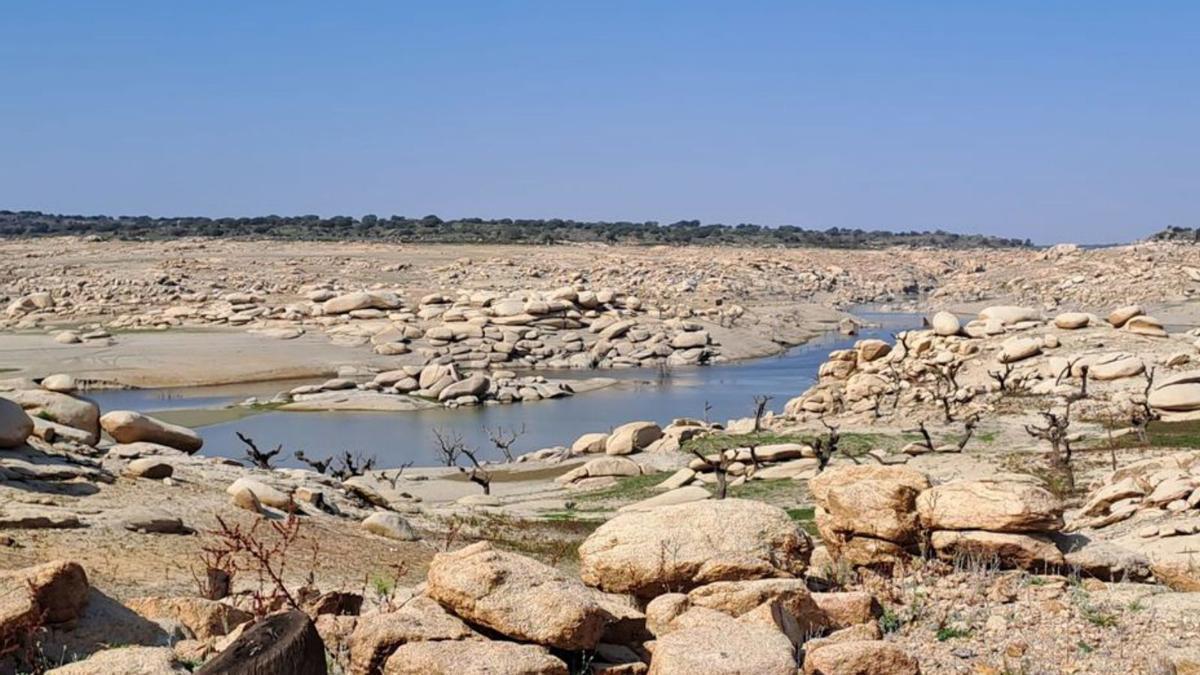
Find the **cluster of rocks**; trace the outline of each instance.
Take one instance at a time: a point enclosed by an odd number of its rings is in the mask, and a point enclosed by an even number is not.
[[[1073,513],[1065,529],[1084,541],[1101,541],[1108,548],[1110,557],[1124,558],[1126,566],[1147,572],[1173,588],[1183,591],[1200,591],[1200,569],[1193,558],[1200,541],[1200,452],[1186,451],[1133,462],[1119,467],[1098,480],[1081,506]]]
[[[916,660],[880,636],[878,602],[867,592],[816,592],[805,582],[813,542],[781,509],[753,501],[727,500],[672,506],[620,515],[600,527],[579,548],[580,572],[577,578],[528,557],[481,542],[433,556],[424,584],[392,590],[386,601],[369,607],[362,596],[347,591],[295,593],[305,610],[288,616],[315,629],[311,639],[324,644],[318,669],[293,653],[271,665],[260,661],[258,673],[325,672],[324,652],[344,660],[343,669],[354,675],[480,672],[555,675],[571,672],[672,674],[689,672],[774,674],[919,673]],[[156,663],[147,673],[184,672],[181,662],[208,661],[198,672],[206,673],[238,652],[251,661],[256,655],[238,649],[254,635],[260,624],[233,600],[216,601],[193,597],[143,597],[127,601],[124,608],[161,629],[134,643],[136,649],[103,650],[63,669],[62,673],[127,672],[137,664]],[[75,564],[59,562],[0,575],[0,589],[27,582],[34,591],[22,605],[0,606],[0,636],[14,636],[40,616],[52,631],[70,632],[67,622],[84,623],[90,592],[84,571]]]
[[[641,453],[659,454],[678,452],[683,444],[692,438],[712,431],[716,427],[697,420],[679,418],[664,428],[651,421],[637,421],[624,424],[607,433],[600,432],[583,434],[573,442],[570,448],[554,448],[524,456],[522,460],[558,461],[574,457],[593,455],[605,455],[588,461],[556,478],[557,483],[573,488],[589,489],[611,485],[620,477],[641,475],[643,466],[626,456]]]
[[[1140,306],[1120,307],[1103,320],[1091,314],[1079,312],[1062,313],[1048,319],[1038,310],[1013,306],[996,306],[983,309],[975,319],[966,323],[947,311],[934,314],[927,329],[900,332],[894,345],[877,339],[861,340],[853,348],[834,351],[820,368],[818,383],[786,404],[784,414],[792,418],[814,419],[830,415],[909,415],[935,403],[969,412],[989,411],[1001,396],[1019,390],[1038,395],[1066,395],[1077,389],[1085,371],[1096,395],[1082,407],[1127,408],[1145,401],[1143,384],[1151,369],[1168,372],[1193,362],[1193,335],[1170,336],[1159,321],[1146,315]],[[1156,380],[1148,398],[1151,406],[1163,412],[1200,410],[1200,376],[1189,370]],[[1126,349],[1114,348],[1113,343],[1128,345]]]
[[[926,546],[942,559],[958,562],[1036,570],[1061,569],[1066,562],[1051,536],[1063,527],[1063,504],[1046,490],[1026,480],[953,481],[933,486],[925,474],[910,467],[859,465],[829,469],[809,481],[816,508],[815,521],[833,565],[844,564],[854,567],[903,565],[912,555],[920,555]]]

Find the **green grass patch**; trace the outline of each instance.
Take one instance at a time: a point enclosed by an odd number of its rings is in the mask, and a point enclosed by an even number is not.
[[[1200,420],[1188,420],[1190,421],[1152,422],[1147,429],[1147,435],[1148,445],[1152,447],[1187,448],[1200,449]],[[1113,440],[1116,448],[1124,448],[1145,447],[1134,434],[1127,434]],[[1107,441],[1101,442],[1107,447]]]
[[[884,610],[878,620],[879,626],[882,633],[886,635],[894,633],[899,631],[903,625],[903,620],[896,612],[889,608]]]
[[[580,493],[573,498],[577,502],[595,502],[610,501],[633,502],[653,496],[661,493],[652,488],[670,476],[672,472],[657,472],[649,474],[619,478],[613,486],[592,491]]]
[[[815,509],[812,507],[797,507],[784,509],[791,519],[799,524],[806,532],[811,537],[819,540],[819,534],[815,522]]]
[[[705,455],[713,454],[725,450],[748,447],[752,445],[759,446],[790,443],[797,443],[806,444],[811,443],[813,436],[805,434],[782,434],[764,431],[756,433],[740,434],[732,434],[714,433],[692,438],[682,444],[681,450],[688,453],[697,451]]]
[[[948,640],[969,637],[972,632],[968,629],[953,627],[942,627],[936,631],[936,637],[939,642],[944,642]]]
[[[1113,614],[1101,611],[1091,607],[1085,607],[1082,611],[1083,617],[1090,623],[1098,627],[1107,628],[1115,627],[1117,624],[1117,617]]]

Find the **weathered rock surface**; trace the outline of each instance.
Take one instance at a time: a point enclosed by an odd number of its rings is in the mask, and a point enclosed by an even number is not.
[[[568,675],[567,665],[549,653],[545,648],[532,645],[486,640],[465,640],[461,641],[433,641],[411,642],[399,647],[387,661],[383,673],[387,675]]]
[[[496,549],[488,542],[480,542],[453,552],[436,554],[431,562],[427,582],[427,594],[469,622],[480,625],[512,638],[567,650],[593,649],[613,617],[596,601],[594,592],[576,580],[549,566],[524,556]]]
[[[704,501],[620,514],[597,529],[580,547],[580,574],[585,583],[612,592],[651,597],[668,588],[685,590],[718,581],[802,576],[813,548],[811,540],[783,510],[760,502],[736,499]]]
[[[986,530],[994,532],[1041,532],[1061,530],[1063,508],[1060,501],[1044,489],[1027,483],[979,481],[957,481],[933,487],[917,497],[917,506],[922,524],[927,528],[935,530]]]
[[[133,411],[112,411],[100,417],[100,423],[106,433],[119,443],[149,442],[167,446],[188,453],[194,453],[202,447],[204,441],[197,433],[185,427],[167,423]]]

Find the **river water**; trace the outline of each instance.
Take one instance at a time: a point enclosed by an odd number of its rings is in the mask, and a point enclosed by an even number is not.
[[[281,444],[285,449],[282,466],[299,466],[290,454],[298,449],[315,459],[345,450],[377,456],[381,469],[412,461],[418,466],[435,464],[433,429],[439,428],[461,434],[468,443],[491,451],[485,427],[526,429],[512,449],[518,454],[546,447],[569,444],[586,432],[605,432],[628,421],[649,420],[665,424],[678,417],[704,418],[716,421],[752,416],[754,395],[773,396],[769,408],[777,411],[814,382],[818,368],[831,350],[849,347],[857,340],[872,337],[888,338],[895,331],[920,327],[920,315],[860,312],[856,316],[875,325],[852,337],[830,334],[776,356],[723,365],[672,369],[664,376],[645,370],[592,371],[586,375],[619,378],[620,384],[569,398],[533,403],[400,412],[269,412],[196,428],[205,440],[203,454],[238,458],[244,451],[234,432],[242,432],[263,449]],[[269,396],[291,385],[275,382],[231,386],[99,392],[90,395],[103,410],[130,409],[148,413],[225,407],[251,396]],[[483,456],[499,459],[485,451]]]

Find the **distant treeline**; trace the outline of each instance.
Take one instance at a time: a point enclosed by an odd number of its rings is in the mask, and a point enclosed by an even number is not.
[[[360,218],[340,216],[325,218],[314,215],[288,217],[274,216],[234,218],[119,216],[88,216],[0,211],[0,237],[75,235],[91,235],[138,240],[165,239],[182,237],[267,238],[287,240],[335,240],[494,244],[550,244],[572,242],[600,242],[616,244],[735,245],[847,248],[877,248],[893,246],[956,248],[990,247],[995,248],[1030,247],[1030,240],[942,232],[896,232],[835,228],[815,230],[790,226],[768,227],[751,224],[703,224],[694,220],[662,225],[656,222],[590,222],[556,219],[492,219],[470,218],[444,220],[432,214],[421,218],[364,216]]]
[[[1166,241],[1187,242],[1200,243],[1200,228],[1171,226],[1151,236],[1149,239],[1153,241]]]

